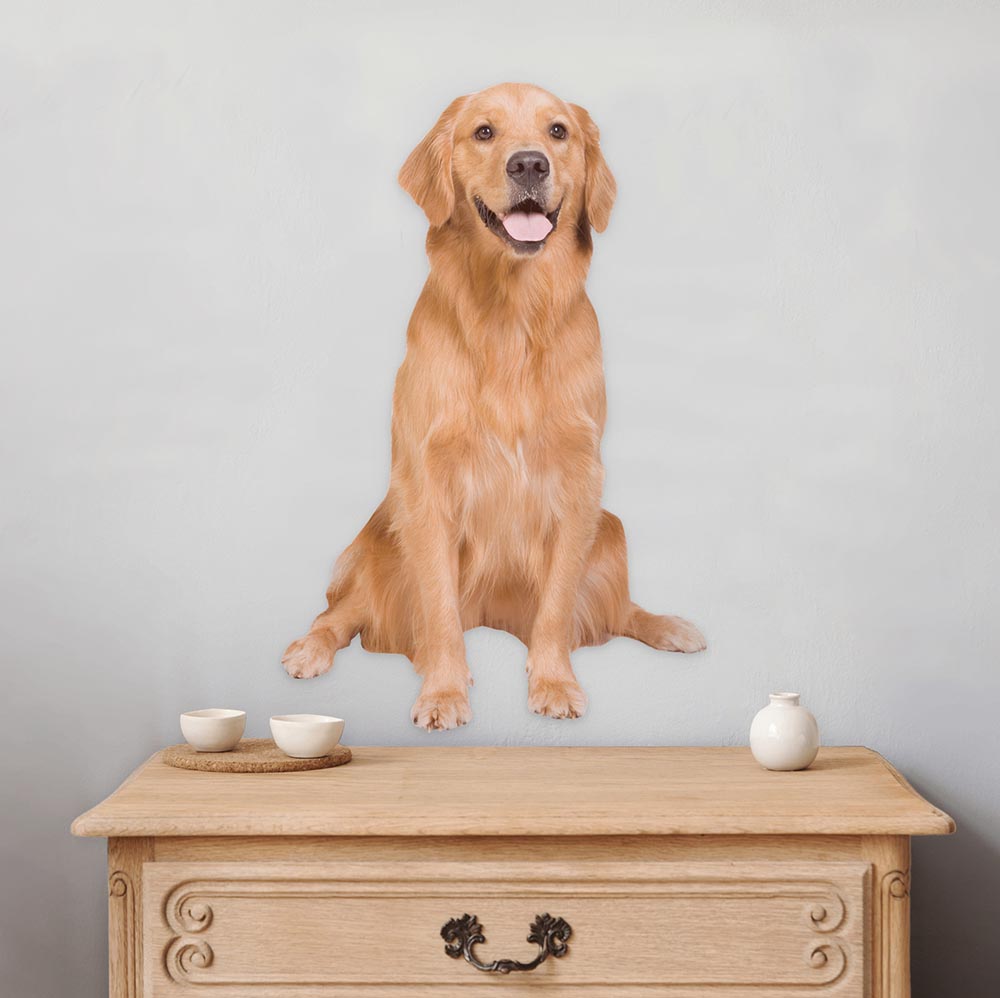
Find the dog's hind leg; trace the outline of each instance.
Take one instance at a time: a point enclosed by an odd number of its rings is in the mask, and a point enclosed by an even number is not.
[[[689,621],[677,616],[652,614],[632,602],[629,616],[622,634],[640,641],[656,649],[669,651],[690,653],[704,650],[707,646],[705,639],[697,627]]]
[[[604,510],[578,598],[575,619],[575,646],[599,644],[615,636],[628,636],[660,650],[691,652],[703,651],[707,643],[696,626],[680,617],[652,614],[632,602],[629,597],[625,534],[620,519]]]

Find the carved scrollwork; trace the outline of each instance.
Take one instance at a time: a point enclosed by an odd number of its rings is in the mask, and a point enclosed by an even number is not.
[[[847,963],[846,954],[842,946],[834,943],[825,943],[812,949],[808,956],[809,965],[815,969],[824,971],[824,983],[833,983],[844,973]]]
[[[843,898],[838,894],[831,894],[830,896],[811,902],[807,907],[808,922],[815,931],[822,933],[833,933],[841,927],[846,917],[846,908]]]
[[[184,897],[177,907],[178,921],[186,931],[195,933],[204,931],[210,926],[213,918],[213,910],[209,904],[202,902],[196,902]]]
[[[510,959],[498,959],[486,964],[480,961],[475,954],[474,947],[486,941],[481,925],[476,916],[467,914],[446,923],[441,930],[441,935],[445,942],[445,953],[454,959],[463,958],[472,966],[483,972],[504,974],[534,970],[551,955],[556,958],[564,957],[568,949],[567,943],[572,933],[572,928],[564,919],[553,917],[547,913],[536,917],[531,925],[527,941],[540,947],[534,959],[526,963]]]
[[[133,889],[131,879],[128,874],[121,871],[114,871],[109,877],[109,897],[122,898],[128,896]]]
[[[811,900],[806,906],[805,912],[808,923],[815,932],[827,935],[833,934],[843,926],[847,916],[847,906],[839,893],[831,893],[825,896]],[[807,958],[810,967],[822,972],[824,984],[829,984],[839,979],[847,968],[847,954],[837,939],[832,939],[814,947],[809,952]]]
[[[204,933],[212,923],[214,916],[212,906],[199,898],[190,885],[182,885],[166,900],[165,913],[168,924],[177,935],[168,946],[164,956],[166,968],[170,977],[178,982],[190,982],[197,972],[211,967],[215,956],[212,948],[204,938],[190,938]]]
[[[166,970],[172,979],[180,983],[185,983],[193,972],[210,967],[214,959],[214,953],[210,945],[204,939],[175,939],[168,949],[165,955]]]
[[[894,870],[884,875],[882,882],[883,896],[899,899],[908,898],[910,893],[910,876],[908,871]]]
[[[204,932],[212,923],[214,913],[211,905],[204,901],[196,900],[196,895],[191,891],[175,891],[167,901],[166,910],[166,915],[168,923],[177,934]]]

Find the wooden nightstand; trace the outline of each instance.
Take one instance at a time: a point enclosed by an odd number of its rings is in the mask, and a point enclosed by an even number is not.
[[[953,820],[919,796],[881,756],[864,748],[824,748],[810,771],[767,773],[741,748],[356,748],[354,762],[341,768],[294,774],[227,775],[173,770],[154,756],[110,797],[73,823],[75,835],[108,836],[111,994],[114,998],[496,998],[500,995],[614,998],[906,998],[909,994],[910,835],[952,833]]]

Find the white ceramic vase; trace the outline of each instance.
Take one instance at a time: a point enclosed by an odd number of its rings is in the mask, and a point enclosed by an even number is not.
[[[750,745],[753,756],[761,765],[770,770],[789,771],[806,769],[815,760],[820,744],[818,725],[812,713],[800,705],[798,693],[775,693],[770,695],[770,703],[758,712],[753,720],[750,731]]]

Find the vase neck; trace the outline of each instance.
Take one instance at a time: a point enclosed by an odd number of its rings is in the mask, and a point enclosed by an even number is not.
[[[769,698],[772,705],[777,706],[790,707],[799,706],[800,695],[797,693],[781,692],[783,693],[772,693]]]

